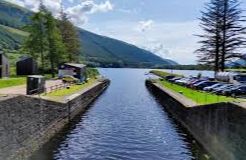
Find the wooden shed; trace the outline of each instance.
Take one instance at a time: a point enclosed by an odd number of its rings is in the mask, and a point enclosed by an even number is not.
[[[21,57],[19,61],[17,62],[16,63],[16,74],[19,75],[34,75],[38,73],[38,71],[37,62],[31,57]]]

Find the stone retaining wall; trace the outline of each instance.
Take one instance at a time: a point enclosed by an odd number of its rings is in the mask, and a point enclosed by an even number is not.
[[[246,109],[232,103],[222,103],[200,106],[189,106],[186,101],[184,96],[181,98],[176,98],[180,96],[174,96],[170,94],[170,90],[164,88],[150,81],[147,81],[146,84],[148,88],[155,96],[170,114],[182,124],[194,137],[215,159],[222,160],[244,160],[246,156]]]
[[[71,119],[79,113],[85,111],[89,104],[106,89],[109,84],[109,80],[106,80],[80,94],[66,103],[62,103],[56,102],[30,97],[23,96],[19,96],[5,100],[1,101],[0,102],[0,159],[8,160],[17,159],[23,160],[28,158],[31,154],[45,143],[64,127],[69,121]]]

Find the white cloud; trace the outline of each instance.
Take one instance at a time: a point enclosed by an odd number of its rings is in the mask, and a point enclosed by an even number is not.
[[[114,7],[113,6],[111,2],[107,0],[108,1],[102,2],[104,3],[96,4],[94,1],[90,0],[86,0],[77,5],[66,9],[66,11],[70,17],[71,19],[76,25],[81,26],[88,21],[88,15],[96,13],[112,11]]]
[[[17,4],[18,5],[24,7],[25,5],[23,1],[19,0],[7,0],[8,2]]]
[[[92,0],[83,0],[80,4],[67,8],[64,9],[66,13],[70,16],[71,19],[76,25],[81,26],[88,21],[88,15],[98,13],[104,13],[110,11],[112,11],[114,7],[112,3],[108,0],[107,0],[104,2],[100,3],[96,3]],[[8,0],[8,1],[27,8],[33,10],[33,11],[37,11],[39,6],[39,0]],[[56,16],[58,16],[59,15],[61,6],[60,7],[61,1],[62,0],[43,0],[44,5]],[[73,0],[69,0],[70,3],[74,2]]]
[[[38,0],[6,0],[12,3],[14,3],[23,7],[25,7],[33,11],[37,11],[38,10],[40,1]],[[44,5],[56,16],[59,14],[61,0],[43,0]]]
[[[153,27],[154,21],[152,20],[148,20],[146,21],[140,21],[139,24],[139,29],[141,32],[145,32],[147,30],[151,29]]]

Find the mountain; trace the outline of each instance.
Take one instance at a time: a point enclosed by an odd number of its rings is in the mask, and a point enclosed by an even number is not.
[[[241,59],[238,59],[232,62],[227,63],[227,66],[230,67],[245,67],[246,65],[246,55],[245,53]]]
[[[173,61],[168,59],[164,59],[150,52],[127,43],[104,36],[98,35],[88,31],[78,28],[78,33],[81,40],[81,56],[85,57],[85,60],[89,65],[105,67],[146,67],[150,68],[168,66],[173,65],[177,65],[177,63]],[[4,1],[0,1],[0,45],[4,48],[13,49],[17,49],[28,35],[28,33],[22,31],[23,26],[24,26],[30,22],[29,18],[33,13],[26,9],[11,3]]]

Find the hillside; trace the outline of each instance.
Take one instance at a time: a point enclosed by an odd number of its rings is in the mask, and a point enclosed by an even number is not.
[[[242,59],[238,59],[232,62],[227,63],[227,66],[230,67],[246,67],[246,54],[244,54]]]
[[[133,45],[117,40],[103,36],[98,35],[79,28],[78,27],[78,31],[81,41],[81,54],[87,63],[94,66],[109,67],[148,67],[146,68],[155,67],[161,67],[169,65],[176,65],[177,63],[171,60],[163,59],[148,51],[139,48]],[[32,14],[32,12],[13,4],[4,1],[0,1],[0,45],[4,48],[13,49],[17,49],[22,43],[24,39],[28,34],[22,31],[21,30],[24,25],[28,24],[29,18]]]

